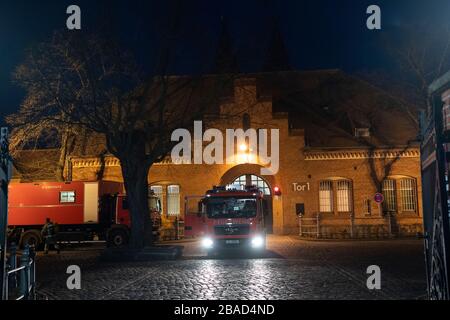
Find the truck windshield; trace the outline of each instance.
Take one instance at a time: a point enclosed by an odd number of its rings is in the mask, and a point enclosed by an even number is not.
[[[212,198],[208,199],[206,207],[208,218],[238,218],[243,217],[247,218],[256,216],[256,199],[247,198],[223,197],[221,198]]]

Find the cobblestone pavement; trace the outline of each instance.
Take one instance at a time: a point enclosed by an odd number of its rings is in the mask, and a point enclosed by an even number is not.
[[[423,257],[423,242],[419,240],[369,241],[346,242],[324,241],[304,241],[288,236],[270,236],[268,243],[268,250],[263,256],[250,258],[243,256],[206,258],[196,242],[185,242],[183,259],[175,261],[165,261],[114,263],[99,262],[99,257],[102,247],[98,245],[63,251],[59,256],[53,253],[47,256],[39,254],[37,260],[38,292],[50,299],[417,299],[424,298],[426,285]],[[81,267],[82,290],[68,290],[66,286],[67,277],[66,268],[74,264]],[[381,268],[381,290],[368,290],[366,286],[367,275],[366,270],[368,266],[376,264]]]

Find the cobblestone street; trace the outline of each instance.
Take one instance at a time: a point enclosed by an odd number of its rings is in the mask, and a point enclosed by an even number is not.
[[[39,253],[37,261],[38,292],[49,299],[421,299],[425,297],[426,282],[423,258],[423,240],[365,241],[350,242],[314,241],[304,241],[288,236],[270,236],[268,243],[268,249],[264,256],[251,258],[241,256],[229,257],[206,258],[196,242],[185,242],[183,259],[175,261],[168,261],[113,263],[100,262],[98,257],[103,247],[98,244],[63,251],[59,256],[52,252],[47,257]],[[66,267],[76,264],[81,268],[81,290],[69,290],[66,286]],[[368,290],[366,286],[366,270],[369,265],[378,265],[381,269],[381,290]]]

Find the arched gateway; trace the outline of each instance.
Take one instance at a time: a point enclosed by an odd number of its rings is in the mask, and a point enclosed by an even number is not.
[[[242,189],[246,186],[256,186],[264,193],[264,199],[265,223],[268,233],[273,233],[273,216],[272,209],[273,211],[272,198],[272,186],[275,185],[275,180],[274,176],[260,176],[260,172],[261,166],[252,164],[242,164],[229,169],[222,177],[219,184],[225,186],[228,188]]]

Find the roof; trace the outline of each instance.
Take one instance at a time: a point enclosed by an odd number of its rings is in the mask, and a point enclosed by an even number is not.
[[[364,81],[336,69],[329,70],[299,71],[290,71],[228,75],[204,75],[196,88],[191,104],[200,103],[206,93],[220,93],[221,98],[228,99],[233,96],[233,80],[237,78],[253,78],[256,82],[257,94],[260,98],[271,97],[273,104],[273,113],[287,113],[290,129],[303,129],[307,149],[315,149],[328,150],[362,148],[402,148],[406,146],[415,146],[417,142],[418,126],[415,110],[404,104],[388,93]],[[59,149],[41,149],[43,150],[22,151],[16,156],[14,176],[27,180],[54,180],[59,156]],[[101,137],[91,134],[83,147],[77,148],[71,156],[98,156],[104,151],[104,143]],[[355,138],[355,128],[370,128],[370,138]],[[220,101],[216,99],[209,99],[211,113],[218,113]],[[189,79],[189,76],[175,76],[171,79]]]
[[[14,166],[13,171],[13,180],[20,180],[21,182],[32,181],[55,181],[56,179],[57,165],[60,154],[59,149],[37,149],[35,150],[22,150],[15,155],[13,162]]]
[[[337,69],[328,70],[298,71],[288,71],[239,75],[244,78],[256,78],[257,93],[259,97],[271,97],[273,102],[273,112],[287,112],[291,129],[304,129],[306,142],[308,147],[329,148],[382,147],[386,148],[408,146],[416,143],[419,129],[416,110],[410,106],[405,105],[401,100],[361,79],[349,75]],[[355,128],[370,128],[371,137],[367,139],[359,139],[355,137]]]

